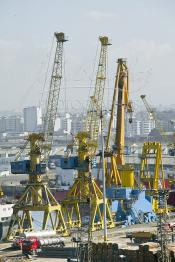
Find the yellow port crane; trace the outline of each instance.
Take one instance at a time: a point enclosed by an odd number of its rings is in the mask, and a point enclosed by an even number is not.
[[[140,96],[145,106],[150,118],[151,119],[155,121],[155,127],[158,129],[168,148],[168,152],[170,156],[173,156],[175,151],[175,142],[174,144],[175,137],[175,133],[173,133],[173,138],[172,140],[174,141],[170,142],[168,141],[168,137],[164,129],[161,125],[159,120],[157,118],[155,112],[148,102],[146,98],[146,95],[142,95]],[[170,123],[173,124],[173,122],[174,121],[170,120]],[[173,179],[171,182],[174,183]]]
[[[163,164],[162,159],[162,146],[160,142],[154,142],[156,141],[152,142],[146,142],[143,144],[141,160],[141,165],[140,174],[141,184],[147,183],[148,188],[149,192],[153,197],[153,209],[156,214],[164,214],[168,212],[168,210],[167,205],[162,208],[160,207],[159,202],[159,192],[166,191],[165,185],[164,172]],[[149,115],[150,119],[155,121],[155,126],[160,132],[163,138],[166,143],[168,142],[167,136],[159,121],[156,116],[154,109],[151,107],[146,98],[146,95],[140,95],[141,98]],[[149,165],[150,159],[152,159],[152,163],[155,167],[152,176],[150,171],[149,170]],[[172,184],[175,181],[171,180],[170,180]]]
[[[144,142],[142,150],[141,160],[140,177],[141,186],[146,185],[148,190],[146,192],[153,196],[153,209],[155,213],[165,212],[160,207],[159,209],[158,199],[157,195],[158,197],[159,190],[165,190],[164,172],[162,160],[162,147],[160,142]],[[154,169],[152,173],[151,174],[150,168],[150,164],[154,165]]]
[[[28,136],[27,141],[30,145],[29,156],[29,160],[16,161],[11,163],[11,169],[13,174],[25,173],[29,174],[29,181],[22,195],[13,208],[13,214],[7,236],[7,240],[25,231],[34,231],[32,212],[40,212],[40,215],[43,216],[41,224],[43,230],[48,228],[50,221],[50,225],[53,230],[61,231],[63,234],[67,234],[67,230],[60,204],[56,200],[49,189],[46,182],[43,182],[42,175],[46,173],[46,164],[51,150],[53,138],[54,128],[56,118],[58,102],[61,84],[62,72],[63,49],[63,45],[66,40],[63,32],[59,33],[55,32],[56,43],[56,47],[53,67],[50,84],[46,111],[44,119],[43,132],[39,133],[32,133]]]
[[[105,161],[106,179],[106,183],[108,187],[121,185],[125,187],[134,187],[134,177],[133,168],[125,163],[124,157],[125,135],[125,109],[130,115],[129,122],[132,123],[132,113],[133,111],[131,102],[129,99],[129,74],[127,64],[125,59],[118,59],[118,64],[115,82],[111,112],[110,120],[109,124],[107,137],[105,154],[107,158],[110,158],[110,172],[108,172],[107,161]],[[111,150],[110,145],[110,141],[112,128],[114,117],[116,102],[117,104],[117,122],[116,126],[115,139],[114,150]]]
[[[101,47],[95,86],[94,95],[90,98],[90,102],[88,107],[86,120],[84,126],[84,130],[76,135],[76,138],[78,142],[78,175],[74,183],[63,202],[63,206],[65,213],[67,217],[68,227],[81,227],[83,218],[81,214],[81,209],[83,205],[86,205],[86,210],[89,204],[91,208],[90,221],[89,220],[91,231],[98,229],[102,229],[104,227],[103,216],[103,194],[99,187],[92,176],[91,172],[91,163],[94,156],[95,156],[98,145],[99,128],[100,122],[100,118],[104,93],[106,74],[107,52],[107,48],[110,44],[108,38],[109,37],[104,36],[99,38]],[[109,228],[114,226],[114,225],[108,203],[106,198],[107,223]]]

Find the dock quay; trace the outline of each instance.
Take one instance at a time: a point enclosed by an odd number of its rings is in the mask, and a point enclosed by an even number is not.
[[[144,244],[137,243],[133,243],[130,239],[126,237],[126,233],[133,232],[143,231],[155,232],[156,228],[156,223],[150,224],[143,224],[135,225],[125,228],[118,227],[114,229],[108,229],[108,238],[107,242],[103,242],[103,231],[99,231],[93,232],[92,253],[92,262],[107,262],[105,261],[113,262],[118,262],[123,261],[121,258],[125,259],[124,261],[133,262],[152,262],[157,261],[157,255],[158,243],[153,242],[143,243]],[[87,238],[88,236],[87,231],[78,232],[73,231],[71,237],[70,237],[65,238],[65,248],[51,248],[53,247],[44,248],[41,253],[39,253],[35,256],[31,256],[32,260],[37,261],[57,261],[55,260],[62,262],[71,260],[69,261],[76,261],[78,256],[80,262],[87,262]],[[20,261],[23,259],[24,262],[29,260],[22,254],[21,250],[14,251],[11,247],[11,243],[0,243],[0,259],[13,259],[5,261]],[[175,242],[168,245],[171,255],[171,261],[175,261]],[[82,237],[82,241],[81,245],[77,245],[71,241],[71,238],[78,236]],[[175,218],[170,221],[175,223]]]

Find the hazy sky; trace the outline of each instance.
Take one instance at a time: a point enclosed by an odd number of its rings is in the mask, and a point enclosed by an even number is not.
[[[20,110],[25,106],[38,104],[41,98],[42,91],[49,54],[52,44],[54,31],[64,31],[70,41],[65,44],[65,52],[64,63],[65,71],[64,75],[66,81],[63,81],[62,89],[60,97],[60,106],[63,106],[63,102],[67,98],[67,103],[73,107],[79,107],[80,103],[85,104],[89,93],[89,88],[91,81],[94,77],[93,70],[96,55],[99,35],[107,35],[111,40],[112,46],[109,47],[108,72],[109,80],[107,83],[108,90],[105,95],[105,102],[112,94],[116,69],[116,60],[120,57],[126,57],[130,71],[131,85],[130,84],[131,96],[137,108],[140,94],[147,94],[151,103],[157,105],[168,105],[175,104],[175,12],[175,0],[115,0],[51,0],[0,0],[0,15],[1,19],[0,28],[0,87],[1,93],[0,110]]]

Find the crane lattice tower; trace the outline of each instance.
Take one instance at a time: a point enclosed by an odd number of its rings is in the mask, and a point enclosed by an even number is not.
[[[98,143],[100,116],[101,112],[105,86],[106,74],[107,50],[109,43],[108,37],[104,36],[99,38],[101,45],[100,56],[99,60],[94,93],[91,97],[87,112],[87,115],[83,131],[78,133],[76,137],[78,142],[78,176],[73,185],[68,193],[63,205],[69,227],[80,227],[82,224],[82,217],[80,213],[80,209],[82,205],[91,206],[90,222],[89,220],[91,230],[101,229],[104,225],[103,220],[103,213],[102,209],[103,201],[103,194],[95,180],[91,175],[91,166],[92,160],[96,153]],[[109,207],[107,199],[106,198],[107,222],[109,227],[113,227],[114,225],[111,213]],[[91,180],[89,183],[89,179]]]

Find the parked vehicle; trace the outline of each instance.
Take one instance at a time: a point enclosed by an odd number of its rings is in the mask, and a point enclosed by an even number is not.
[[[136,231],[138,232],[130,232],[125,235],[127,236],[125,237],[130,238],[131,242],[133,241],[135,243],[139,244],[147,242],[156,242],[157,240],[157,234],[152,232],[140,231]]]

